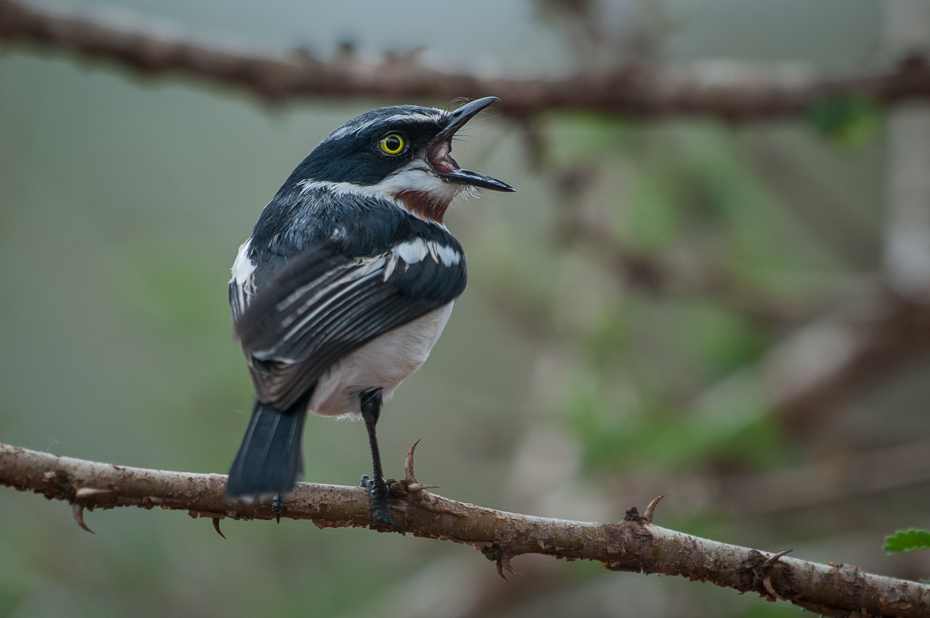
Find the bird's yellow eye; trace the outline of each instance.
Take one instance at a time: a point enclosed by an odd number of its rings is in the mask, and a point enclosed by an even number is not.
[[[397,133],[390,133],[381,139],[379,143],[380,148],[385,154],[392,155],[398,155],[405,149],[406,143],[403,137]]]

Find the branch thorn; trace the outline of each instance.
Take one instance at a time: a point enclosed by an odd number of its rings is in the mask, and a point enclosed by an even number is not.
[[[668,494],[662,494],[653,499],[649,504],[646,509],[643,515],[648,522],[652,523],[655,509],[658,504]]]
[[[75,520],[78,526],[84,530],[92,534],[95,534],[85,523],[83,518],[84,506],[78,503],[74,503],[72,506],[72,513]]]
[[[109,494],[114,492],[109,489],[102,489],[86,487],[82,487],[77,489],[75,493],[75,497],[81,499],[86,499],[94,496],[98,496],[104,494]]]
[[[220,528],[220,518],[216,517],[215,516],[212,520],[213,526],[215,530],[222,538],[226,539],[225,535],[222,532]]]
[[[408,485],[415,484],[417,483],[414,473],[414,454],[417,446],[421,440],[417,440],[410,448],[407,455],[405,463],[405,480]]]
[[[420,484],[416,479],[414,473],[414,454],[417,446],[421,440],[417,440],[410,448],[407,455],[405,463],[405,478],[403,484],[407,492],[414,493],[427,489],[431,489],[438,488],[438,486],[426,485]]]
[[[496,566],[498,574],[506,581],[509,581],[504,572],[505,570],[514,575],[523,576],[513,568],[511,564],[511,555],[503,554],[496,560]]]
[[[765,574],[762,581],[763,587],[770,596],[769,600],[777,599],[785,601],[788,600],[776,592],[772,584],[771,575]],[[794,550],[789,549],[788,550],[784,550],[770,556],[763,564],[761,568],[762,571],[766,571],[772,568],[780,558]]]
[[[782,557],[793,551],[793,549],[788,549],[779,552],[769,557],[763,564],[763,568],[770,568]]]
[[[772,585],[770,576],[766,576],[763,580],[763,585],[768,594],[772,597],[779,600],[788,601],[774,590]]]

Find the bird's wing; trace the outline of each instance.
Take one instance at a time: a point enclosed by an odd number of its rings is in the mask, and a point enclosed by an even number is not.
[[[319,379],[335,362],[379,336],[446,304],[456,298],[466,286],[466,267],[461,248],[451,236],[429,238],[413,236],[375,255],[350,258],[344,257],[333,242],[324,242],[306,249],[291,260],[258,289],[245,308],[234,309],[236,333],[248,358],[257,398],[280,409],[287,409]]]

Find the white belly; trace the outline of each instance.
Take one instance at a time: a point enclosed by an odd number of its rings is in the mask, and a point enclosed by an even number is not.
[[[356,419],[360,417],[360,392],[381,387],[383,398],[389,397],[401,382],[418,370],[427,359],[449,318],[453,307],[453,301],[446,305],[383,335],[363,346],[331,367],[319,380],[308,406],[309,411],[326,416],[350,415]]]

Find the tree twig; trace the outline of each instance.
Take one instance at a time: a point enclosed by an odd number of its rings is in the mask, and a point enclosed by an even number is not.
[[[650,117],[678,115],[712,116],[732,121],[761,120],[804,115],[817,102],[859,95],[888,106],[912,98],[930,98],[930,66],[921,58],[912,58],[885,72],[823,78],[807,71],[735,70],[734,66],[672,70],[637,64],[612,75],[581,74],[567,79],[557,80],[482,77],[474,74],[444,72],[425,67],[412,55],[389,58],[380,65],[368,65],[349,53],[324,62],[299,49],[283,56],[265,55],[152,34],[141,27],[133,29],[8,0],[0,0],[0,41],[34,43],[87,58],[105,59],[135,70],[151,74],[174,73],[196,76],[204,81],[241,88],[262,99],[274,102],[311,97],[375,97],[392,99],[448,101],[460,97],[473,98],[492,94],[502,99],[496,110],[519,117],[554,109],[626,114]]]
[[[827,316],[810,324],[768,354],[759,364],[755,377],[750,371],[746,376],[759,378],[772,395],[773,405],[793,431],[815,424],[821,411],[831,409],[836,403],[864,384],[886,376],[903,363],[926,354],[930,349],[930,306],[907,301],[888,293],[874,298],[860,299],[859,306],[848,307],[844,316]],[[859,315],[848,315],[857,311]]]
[[[502,569],[508,568],[513,557],[528,553],[600,561],[609,569],[680,576],[771,598],[773,589],[779,597],[829,616],[848,617],[854,615],[916,617],[930,615],[930,585],[868,574],[850,565],[823,565],[785,557],[773,562],[769,553],[703,539],[653,525],[631,508],[625,521],[611,525],[543,518],[494,510],[446,499],[425,491],[408,491],[404,481],[392,483],[394,516],[415,535],[473,545]],[[0,443],[0,484],[75,504],[75,515],[80,523],[83,509],[131,506],[189,511],[192,517],[247,519],[274,519],[270,502],[229,503],[224,499],[225,476],[134,468],[64,457]],[[361,488],[302,483],[287,499],[282,517],[311,520],[320,527],[372,526],[368,493]]]

